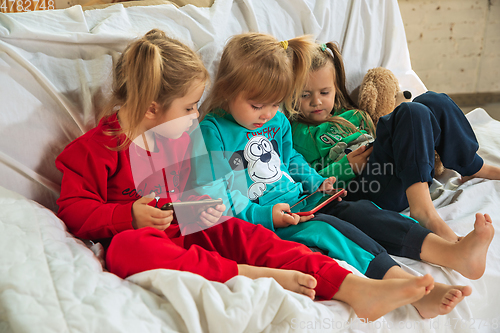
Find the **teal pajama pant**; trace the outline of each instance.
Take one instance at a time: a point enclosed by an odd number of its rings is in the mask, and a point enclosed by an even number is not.
[[[280,238],[301,243],[309,247],[315,247],[321,249],[327,256],[345,261],[370,278],[381,279],[389,269],[397,264],[388,254],[420,260],[420,254],[423,241],[431,231],[421,226],[414,220],[396,212],[381,209],[370,201],[361,200],[356,202],[349,201],[333,202],[323,208],[309,221],[283,228],[276,229],[276,233]]]

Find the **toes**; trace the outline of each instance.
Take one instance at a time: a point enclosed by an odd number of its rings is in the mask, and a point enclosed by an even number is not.
[[[417,285],[421,287],[424,287],[430,291],[431,290],[434,288],[434,280],[430,274],[426,274],[417,280]]]
[[[476,223],[480,223],[484,224],[486,221],[486,219],[484,215],[480,213],[476,213],[475,215],[476,221]]]
[[[425,287],[425,295],[429,294],[434,288],[434,284],[432,284]]]
[[[442,306],[446,307],[450,307],[452,303],[453,304],[454,303],[453,300],[451,300],[445,297],[445,299],[444,297],[441,303]]]
[[[458,290],[450,290],[446,295],[443,300],[443,304],[448,304],[455,303],[462,295],[462,293]]]
[[[493,223],[492,222],[492,220],[489,214],[484,214],[484,215],[480,213],[476,213],[475,218],[476,216],[476,221],[477,223],[481,223],[481,225],[485,225]]]
[[[472,288],[469,286],[464,286],[461,291],[462,295],[465,297],[471,295],[472,291]]]
[[[317,286],[317,281],[313,276],[305,274],[301,274],[299,277],[298,281],[300,285],[313,289],[314,288]]]
[[[312,289],[307,288],[302,286],[300,286],[299,289],[299,293],[300,293],[314,300],[315,295],[315,291]]]
[[[313,277],[311,276],[308,282],[307,286],[310,288],[315,288],[317,285],[317,280]]]
[[[447,296],[451,300],[458,298],[462,296],[462,292],[461,291],[457,289],[452,289],[454,290],[450,290]]]

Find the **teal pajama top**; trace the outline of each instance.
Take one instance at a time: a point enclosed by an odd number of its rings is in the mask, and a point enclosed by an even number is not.
[[[288,203],[291,207],[307,195],[317,190],[325,179],[317,173],[293,147],[291,126],[287,118],[280,111],[262,127],[252,131],[240,126],[231,115],[220,109],[214,113],[208,114],[200,124],[201,131],[193,131],[192,136],[193,147],[192,160],[192,186],[199,194],[206,194],[214,198],[222,198],[226,207],[225,215],[233,216],[254,224],[260,224],[276,233],[283,239],[302,243],[309,247],[316,247],[321,249],[331,257],[346,261],[364,274],[375,255],[367,251],[326,222],[317,220],[305,222],[283,228],[275,228],[272,219],[272,206],[278,203]],[[307,211],[316,205],[317,199],[312,202],[303,202],[291,211]]]

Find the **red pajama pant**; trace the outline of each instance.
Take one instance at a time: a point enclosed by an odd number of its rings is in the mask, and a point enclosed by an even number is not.
[[[143,271],[161,268],[192,272],[200,275],[211,281],[225,282],[238,274],[237,264],[246,264],[255,266],[295,270],[314,276],[318,283],[315,289],[317,296],[326,299],[330,299],[335,295],[344,279],[350,272],[340,266],[332,259],[319,253],[310,251],[307,247],[301,244],[280,239],[275,233],[259,225],[255,225],[232,217],[227,221],[202,231],[184,236],[180,233],[178,224],[172,224],[164,231],[160,231],[151,227],[124,231],[114,236],[106,254],[106,261],[109,271],[123,278]]]

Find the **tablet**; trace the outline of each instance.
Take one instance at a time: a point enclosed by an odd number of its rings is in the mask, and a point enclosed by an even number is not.
[[[308,211],[304,212],[299,212],[293,213],[301,216],[305,216],[310,215],[315,213],[319,210],[324,207],[331,202],[335,200],[341,196],[346,192],[345,189],[338,189],[336,193],[326,199],[312,209]],[[296,204],[289,209],[291,209],[299,203],[317,193],[314,193],[301,200]]]
[[[191,208],[191,207],[195,208],[200,207],[204,208],[213,207],[223,204],[223,203],[222,199],[204,199],[206,200],[192,201],[167,203],[160,208],[162,210],[169,210],[187,208]]]

